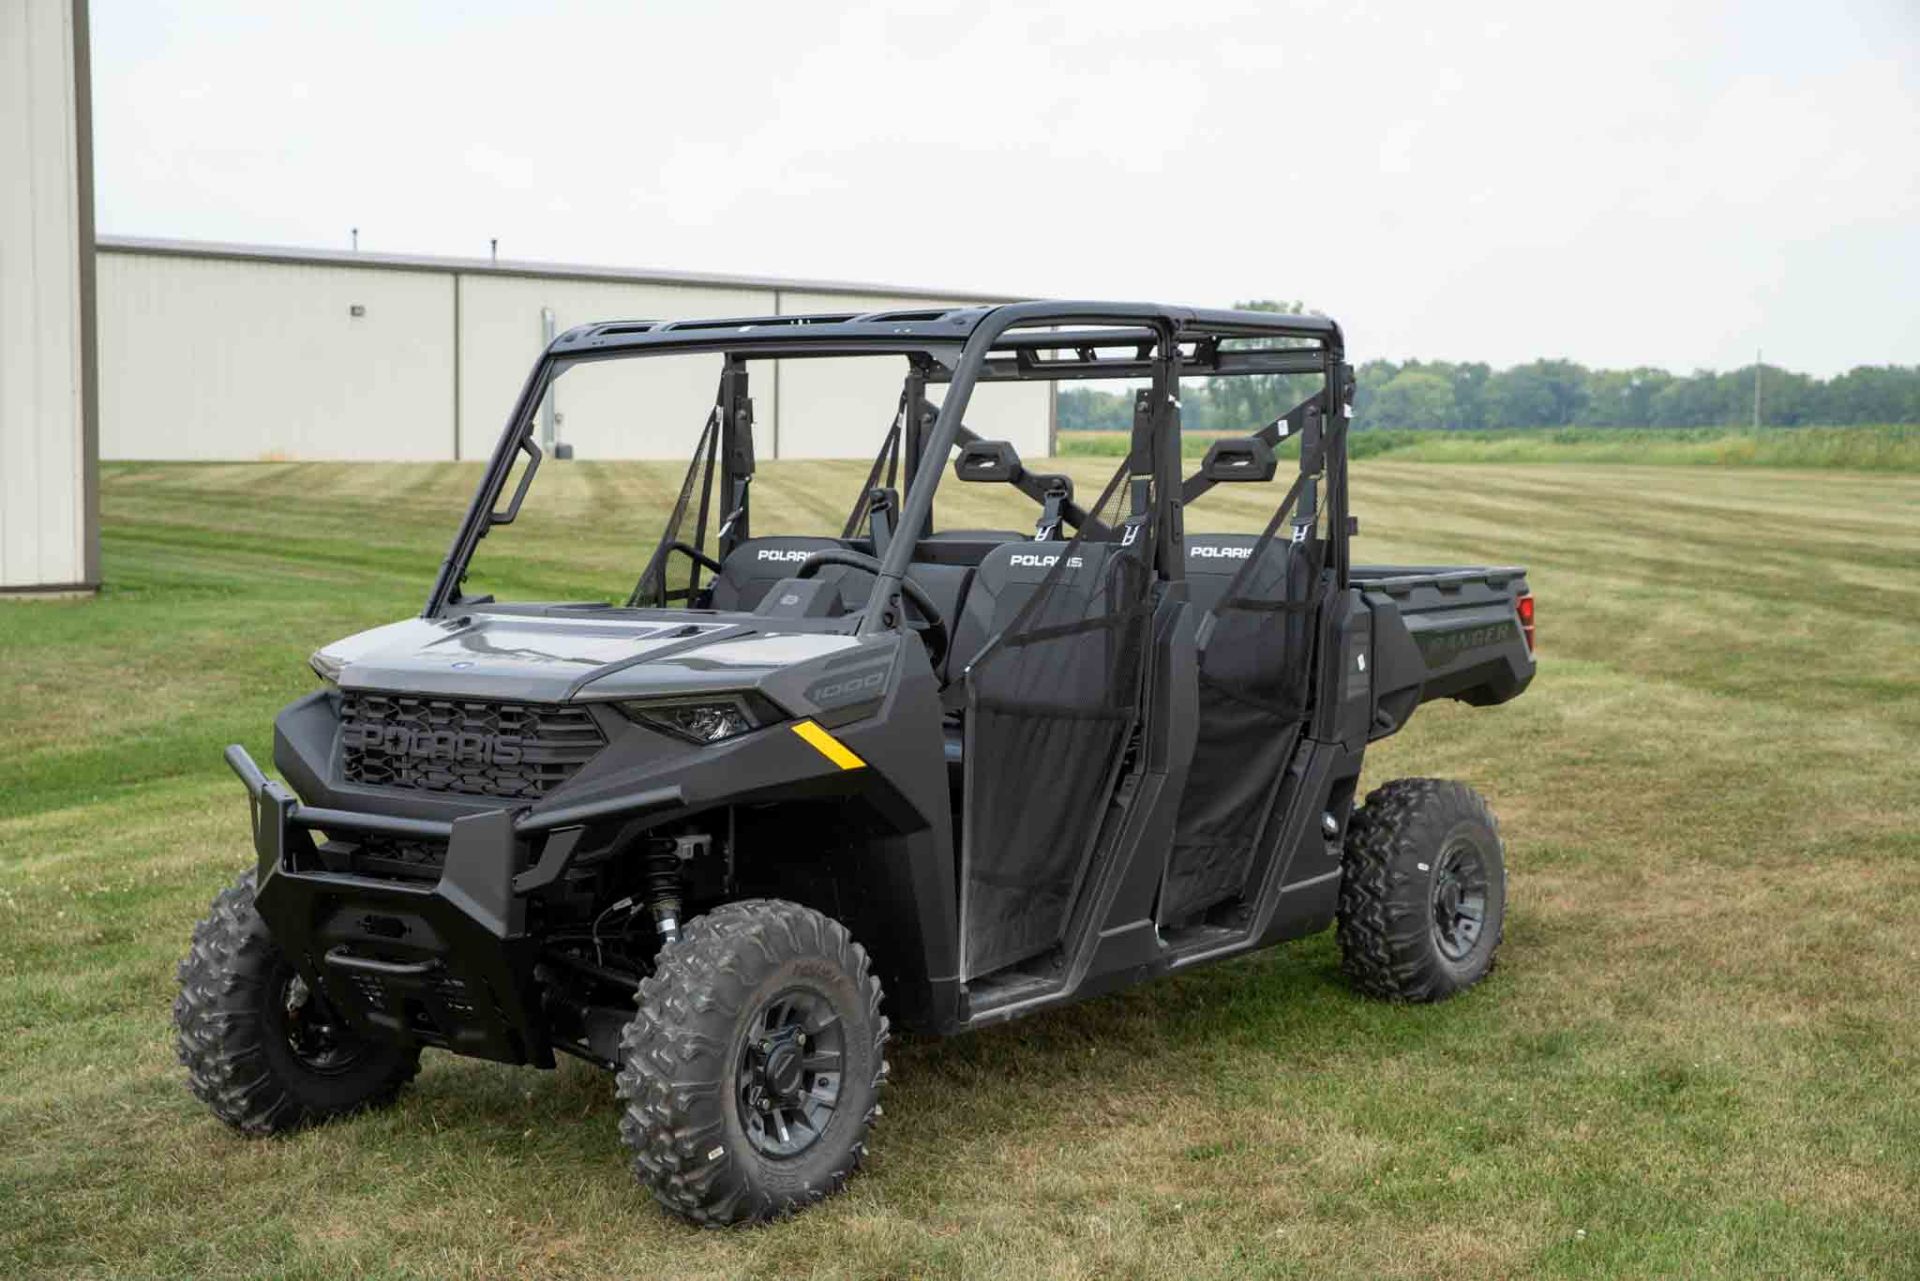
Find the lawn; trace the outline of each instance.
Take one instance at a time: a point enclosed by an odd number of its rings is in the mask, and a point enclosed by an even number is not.
[[[1665,428],[1584,427],[1440,431],[1432,430],[1361,429],[1350,435],[1349,453],[1354,460],[1386,457],[1405,462],[1529,462],[1778,467],[1920,472],[1920,426],[1910,424],[1848,426]],[[1129,431],[1076,430],[1059,432],[1058,449],[1067,456],[1122,456],[1129,448]],[[1199,457],[1217,433],[1188,431],[1182,440],[1187,454]]]
[[[548,1075],[429,1054],[421,1079],[392,1111],[272,1142],[237,1139],[189,1098],[171,1052],[172,968],[204,903],[250,861],[242,793],[217,756],[232,740],[269,759],[273,711],[313,685],[303,659],[319,643],[417,610],[477,471],[472,465],[108,465],[101,484],[106,590],[98,601],[0,607],[0,1275],[547,1276],[1920,1276],[1920,476],[1831,470],[1529,464],[1441,465],[1379,458],[1354,468],[1363,560],[1527,562],[1539,604],[1543,666],[1533,690],[1504,709],[1431,706],[1368,758],[1368,781],[1429,773],[1467,779],[1491,797],[1508,843],[1513,905],[1501,966],[1483,987],[1443,1007],[1389,1008],[1346,993],[1329,936],[951,1042],[902,1042],[869,1168],[831,1204],[765,1230],[701,1233],[663,1215],[626,1174],[609,1079],[577,1062]],[[680,477],[673,466],[555,464],[537,487],[553,507],[490,539],[480,585],[543,595],[623,592]],[[768,463],[755,487],[759,530],[836,528],[860,464]],[[1259,523],[1253,487],[1234,487],[1188,515],[1191,528]],[[952,526],[992,520],[993,488],[952,486]],[[1084,490],[1111,460],[1071,460]]]

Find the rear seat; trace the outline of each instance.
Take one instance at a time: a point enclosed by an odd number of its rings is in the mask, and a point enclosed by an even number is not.
[[[1187,536],[1185,565],[1191,609],[1197,617],[1222,606],[1234,576],[1245,566],[1260,538],[1252,534],[1200,534]],[[1204,674],[1224,680],[1262,680],[1273,674],[1276,664],[1304,661],[1310,647],[1311,621],[1295,614],[1277,635],[1268,633],[1269,640],[1253,647],[1239,643],[1209,646],[1204,661]],[[1275,602],[1305,600],[1312,589],[1306,560],[1285,537],[1276,537],[1243,585],[1241,594],[1254,600]],[[1229,634],[1244,636],[1245,616],[1238,619]]]
[[[1233,577],[1243,567],[1259,539],[1257,534],[1188,534],[1185,538],[1186,555],[1184,568],[1188,584],[1189,599],[1196,613],[1202,614],[1217,607],[1221,602]]]

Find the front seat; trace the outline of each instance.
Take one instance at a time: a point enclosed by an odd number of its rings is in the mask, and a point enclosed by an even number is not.
[[[847,544],[837,539],[815,536],[770,536],[744,540],[727,556],[712,584],[710,606],[713,610],[752,612],[776,583],[795,574],[802,563],[815,552],[830,549],[845,549]],[[822,577],[836,578],[848,573],[859,573],[833,565],[823,570]]]
[[[951,645],[940,675],[945,683],[943,701],[948,713],[943,723],[945,756],[953,799],[959,805],[964,774],[964,729],[958,714],[965,707],[967,670],[994,637],[1010,626],[1045,583],[1055,562],[1072,544],[1065,540],[1036,542],[1021,540],[999,545],[983,559],[962,599],[958,617],[950,622]],[[1082,542],[1075,554],[1077,562],[1054,588],[1061,613],[1073,613],[1100,589],[1113,548],[1101,543]],[[1098,679],[1098,674],[1090,669],[1079,677]]]

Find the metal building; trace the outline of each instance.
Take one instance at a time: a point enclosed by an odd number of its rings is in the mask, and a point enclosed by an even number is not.
[[[436,460],[483,458],[491,450],[534,357],[552,334],[589,321],[849,312],[1006,300],[874,286],[500,261],[106,238],[99,242],[100,453],[110,459],[269,459]],[[719,357],[681,357],[575,368],[562,377],[553,396],[557,435],[580,458],[685,458],[714,398]],[[791,360],[753,374],[757,450],[763,458],[865,457],[875,449],[892,414],[905,368],[888,360]],[[981,388],[969,410],[970,425],[1036,456],[1050,452],[1054,400],[1048,385],[995,384]]]
[[[0,594],[90,591],[98,581],[93,354],[93,233],[86,0],[8,0],[0,6]]]

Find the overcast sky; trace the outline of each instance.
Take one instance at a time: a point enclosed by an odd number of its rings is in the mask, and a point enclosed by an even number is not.
[[[1092,3],[1075,5],[575,4],[281,4],[92,0],[98,228],[109,233],[345,248],[354,225],[363,249],[483,256],[496,235],[503,257],[878,282],[1038,296],[1142,298],[1213,306],[1251,297],[1299,298],[1343,321],[1354,357],[1525,360],[1560,355],[1603,366],[1738,367],[1764,347],[1768,362],[1825,374],[1859,363],[1920,363],[1920,2],[1803,4]]]

